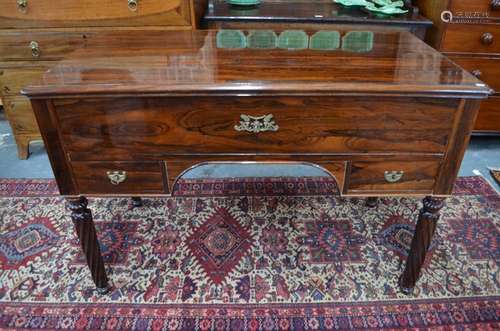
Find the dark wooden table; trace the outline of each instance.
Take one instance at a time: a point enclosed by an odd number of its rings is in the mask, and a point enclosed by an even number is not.
[[[61,194],[67,197],[76,231],[97,288],[106,291],[108,284],[91,214],[85,196],[126,196],[133,197],[170,195],[179,177],[188,169],[205,162],[283,162],[315,164],[335,179],[342,195],[365,197],[388,196],[424,196],[423,203],[405,270],[400,279],[401,289],[408,294],[416,284],[446,196],[451,194],[480,103],[491,91],[487,86],[408,32],[378,33],[361,36],[359,44],[345,42],[345,48],[330,51],[276,49],[221,49],[217,47],[215,30],[192,32],[151,32],[147,35],[95,39],[45,74],[41,84],[26,88],[23,93],[31,98]]]
[[[323,29],[331,29],[333,25],[344,25],[346,29],[397,30],[410,31],[423,40],[426,30],[433,25],[432,21],[420,15],[416,7],[412,7],[407,14],[389,16],[377,14],[358,8],[360,7],[349,8],[336,4],[331,0],[315,0],[311,1],[299,0],[264,0],[260,5],[248,7],[231,5],[224,0],[209,0],[207,10],[203,19],[203,25],[210,29],[230,28],[257,29],[269,28],[282,30],[299,28],[316,30]]]

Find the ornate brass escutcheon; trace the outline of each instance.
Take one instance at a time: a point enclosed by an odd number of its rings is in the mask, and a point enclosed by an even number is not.
[[[132,11],[137,11],[138,5],[138,0],[128,0],[128,8]]]
[[[41,51],[39,45],[36,41],[32,41],[31,40],[30,45],[32,56],[37,58],[40,57]]]
[[[386,181],[390,183],[395,183],[401,180],[404,174],[404,171],[385,171],[384,176]]]
[[[107,176],[112,184],[114,185],[118,185],[123,182],[127,179],[127,172],[125,171],[107,171]]]
[[[235,125],[234,128],[237,131],[242,132],[247,131],[245,132],[257,133],[269,131],[275,132],[279,130],[279,126],[275,122],[273,118],[273,114],[270,114],[257,117],[252,116],[243,114],[240,117],[240,121],[239,125]]]
[[[17,2],[18,10],[23,13],[26,13],[27,11],[28,1],[26,0],[17,0]]]

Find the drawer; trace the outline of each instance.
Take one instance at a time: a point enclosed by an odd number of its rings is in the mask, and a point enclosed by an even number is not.
[[[50,61],[55,60],[60,60],[64,57],[85,44],[87,36],[87,34],[80,32],[52,32],[30,31],[2,31],[0,34],[0,61],[41,61],[46,60]]]
[[[0,25],[4,28],[44,28],[108,26],[118,26],[122,27],[133,26],[191,26],[190,0],[84,0],[0,0]]]
[[[500,1],[496,0],[453,0],[450,5],[450,9],[454,14],[463,13],[469,15],[484,15],[484,13],[489,13],[488,17],[496,18],[500,18]]]
[[[158,162],[72,162],[71,165],[75,182],[80,193],[93,194],[143,194],[166,193],[165,182],[162,169],[163,164]]]
[[[475,125],[474,130],[478,131],[487,132],[500,132],[500,94],[495,96],[491,97],[486,100],[482,101],[481,106]]]
[[[440,161],[399,161],[377,162],[364,162],[356,161],[351,164],[350,172],[347,182],[347,193],[372,192],[394,193],[407,191],[427,193],[432,193],[436,177],[438,173],[440,165]]]
[[[3,98],[5,113],[13,131],[16,134],[39,135],[39,131],[36,119],[29,100],[26,98],[21,96],[15,97],[7,96]]]
[[[500,53],[500,25],[492,24],[448,24],[446,30],[441,49],[444,52],[456,52],[479,53]]]
[[[307,97],[236,97],[152,98],[128,97],[126,98],[54,100],[62,137],[66,150],[73,160],[93,160],[97,157],[108,157],[115,160],[128,160],[132,155],[160,157],[164,155],[184,154],[235,153],[323,153],[410,152],[441,153],[445,150],[459,101],[454,99],[399,98]],[[260,132],[252,131],[258,126]]]
[[[23,63],[18,66],[6,68],[0,68],[0,94],[7,96],[12,95],[19,95],[20,91],[25,87],[35,82],[40,81],[44,73],[49,69],[50,65],[37,65],[33,66],[27,63]]]
[[[462,67],[475,75],[480,79],[486,83],[492,88],[500,92],[500,58],[467,57],[449,56],[452,60]]]

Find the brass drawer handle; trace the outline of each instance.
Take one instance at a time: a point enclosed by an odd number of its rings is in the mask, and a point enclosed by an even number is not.
[[[118,185],[123,182],[127,179],[127,172],[125,171],[107,171],[107,176],[111,183],[111,184],[116,185]]]
[[[496,10],[494,11],[500,10],[500,0],[492,0],[491,2],[491,6],[492,10]]]
[[[27,12],[27,8],[28,4],[27,0],[17,0],[17,2],[18,10],[23,13],[25,13]]]
[[[480,78],[482,75],[482,71],[478,69],[474,70],[470,73],[477,78]]]
[[[490,45],[493,44],[494,38],[493,34],[488,32],[486,33],[485,33],[481,36],[481,40],[482,44],[486,45]]]
[[[30,45],[32,56],[37,58],[40,57],[41,51],[39,45],[36,41],[32,41],[31,40]]]
[[[138,5],[138,0],[128,0],[128,8],[132,11],[137,11]]]
[[[239,125],[235,125],[234,129],[239,132],[246,132],[257,133],[269,131],[273,131],[274,132],[279,130],[279,126],[275,122],[273,118],[273,114],[270,114],[257,117],[252,116],[243,114],[240,117],[240,121]]]
[[[405,171],[385,171],[384,176],[386,181],[390,183],[395,183],[399,181],[403,178],[404,172]]]

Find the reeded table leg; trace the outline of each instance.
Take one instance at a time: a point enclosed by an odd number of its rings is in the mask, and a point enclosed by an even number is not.
[[[134,208],[138,207],[142,207],[143,205],[143,203],[142,198],[138,197],[132,197],[132,203]]]
[[[437,222],[440,216],[439,212],[444,205],[444,198],[426,197],[423,201],[423,207],[420,212],[412,242],[410,252],[407,259],[405,269],[400,279],[400,287],[403,293],[407,294],[411,294],[421,273],[421,269],[430,246],[436,227]]]
[[[108,284],[108,279],[105,271],[104,264],[99,245],[93,220],[91,211],[87,208],[88,202],[85,197],[81,197],[77,198],[68,198],[69,207],[72,213],[71,215],[75,230],[77,234],[82,249],[86,257],[86,260],[98,292],[102,294],[106,293],[109,289]]]

